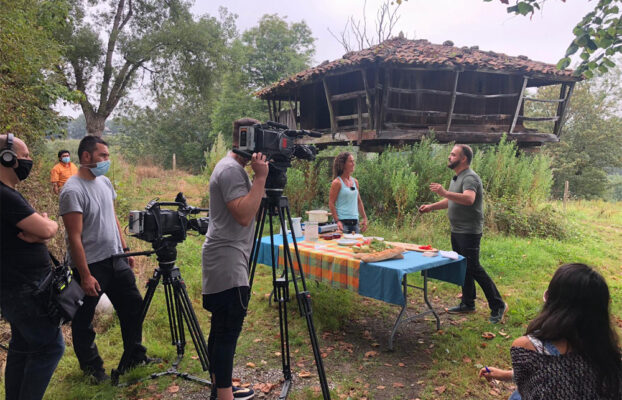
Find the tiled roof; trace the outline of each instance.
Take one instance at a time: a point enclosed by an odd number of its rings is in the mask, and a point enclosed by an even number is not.
[[[315,67],[299,72],[257,92],[256,96],[265,97],[289,88],[296,87],[298,83],[317,79],[330,72],[336,71],[350,67],[363,66],[370,63],[381,62],[386,64],[435,67],[442,69],[453,69],[489,71],[500,71],[513,74],[536,75],[541,79],[550,77],[551,81],[564,80],[580,80],[580,77],[573,76],[573,71],[569,69],[558,70],[555,65],[530,60],[525,56],[511,56],[501,53],[480,50],[476,47],[456,47],[449,41],[442,44],[433,44],[426,40],[410,40],[399,37],[387,40],[382,43],[360,51],[346,53],[342,58],[329,62],[325,62]]]

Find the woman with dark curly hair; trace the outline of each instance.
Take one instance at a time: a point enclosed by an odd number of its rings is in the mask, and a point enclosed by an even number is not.
[[[612,324],[609,310],[610,300],[609,289],[603,277],[593,269],[583,264],[566,264],[557,269],[544,295],[545,303],[541,312],[527,327],[526,335],[514,340],[510,351],[513,370],[503,370],[492,367],[483,367],[478,374],[488,379],[515,380],[518,390],[509,398],[526,400],[541,399],[553,400],[572,399],[622,399],[622,356],[616,331]]]
[[[334,179],[331,185],[329,196],[329,207],[339,229],[345,233],[355,233],[364,232],[367,228],[368,222],[363,203],[360,196],[358,181],[352,177],[355,167],[355,162],[353,156],[348,152],[343,152],[336,157],[333,164],[333,175]],[[359,217],[363,217],[360,220],[360,228],[359,225]]]

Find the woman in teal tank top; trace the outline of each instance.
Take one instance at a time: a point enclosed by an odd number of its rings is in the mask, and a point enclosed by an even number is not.
[[[329,196],[329,207],[339,229],[345,233],[355,233],[364,232],[367,228],[368,222],[363,203],[360,196],[358,181],[351,176],[355,168],[355,162],[352,154],[345,152],[338,155],[335,159],[333,165],[333,171],[334,179],[331,185]]]

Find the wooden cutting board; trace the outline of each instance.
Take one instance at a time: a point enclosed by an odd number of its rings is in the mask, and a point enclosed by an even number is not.
[[[356,253],[352,256],[365,262],[375,262],[392,259],[402,259],[404,258],[402,254],[405,250],[404,248],[396,246],[396,247],[377,252],[367,253]]]
[[[422,245],[406,243],[398,242],[387,242],[387,243],[396,247],[401,247],[408,251],[427,252],[425,251],[434,252],[438,252],[438,249],[434,248],[430,249],[421,249]]]

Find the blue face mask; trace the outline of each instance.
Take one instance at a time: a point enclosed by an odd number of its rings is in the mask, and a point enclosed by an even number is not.
[[[66,157],[62,157],[61,160],[62,162],[67,164],[68,163],[70,162],[70,157],[68,156]]]
[[[97,167],[89,168],[93,175],[97,177],[103,175],[104,175],[108,172],[110,165],[110,160],[105,160],[107,161],[101,161],[95,164],[96,166]]]

